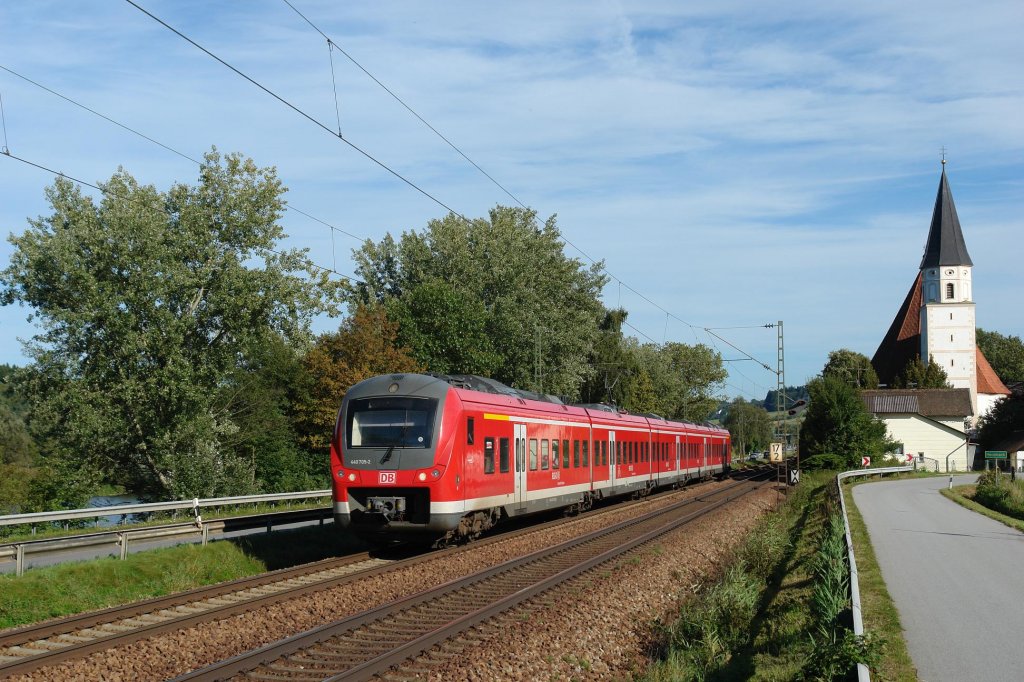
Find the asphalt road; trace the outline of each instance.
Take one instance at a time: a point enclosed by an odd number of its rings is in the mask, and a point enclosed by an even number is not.
[[[941,496],[938,489],[948,486],[949,477],[868,483],[853,487],[853,498],[864,519],[888,590],[900,614],[908,649],[922,682],[1017,681],[1024,679],[1024,605],[1018,575],[1024,565],[1024,534],[964,508]],[[954,486],[974,482],[976,475],[954,476]]]

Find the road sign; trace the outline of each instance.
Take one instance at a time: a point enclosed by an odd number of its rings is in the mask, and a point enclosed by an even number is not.
[[[1007,459],[1007,451],[985,451],[985,459]]]
[[[783,461],[783,443],[779,442],[772,442],[770,445],[770,461],[778,463]]]
[[[914,458],[914,457],[913,453],[906,453],[905,458],[905,462],[909,463],[913,462]]]
[[[870,457],[864,456],[866,457],[862,457],[862,467],[866,468],[870,466],[871,462],[871,457]]]
[[[791,469],[789,472],[789,483],[791,486],[799,483],[800,477],[800,471],[797,469]]]

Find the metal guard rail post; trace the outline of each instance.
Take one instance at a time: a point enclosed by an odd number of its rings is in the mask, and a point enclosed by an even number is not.
[[[851,532],[842,487],[843,480],[857,476],[894,473],[901,473],[914,471],[916,467],[908,466],[892,467],[852,470],[839,473],[836,478],[845,532],[845,540],[848,550],[848,557],[850,569],[850,581],[851,605],[854,634],[859,637],[864,635],[864,631],[860,598],[858,572],[855,558]],[[870,682],[870,672],[866,665],[858,663],[858,682]]]

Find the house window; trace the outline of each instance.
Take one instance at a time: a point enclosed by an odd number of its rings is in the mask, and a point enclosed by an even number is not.
[[[953,283],[946,283],[946,299],[954,299],[954,287]]]

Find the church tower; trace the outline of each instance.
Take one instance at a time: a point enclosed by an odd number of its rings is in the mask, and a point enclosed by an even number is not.
[[[956,388],[969,388],[976,415],[978,404],[978,375],[976,361],[975,306],[972,296],[972,261],[967,250],[945,171],[945,159],[924,254],[921,263],[920,352],[923,362],[935,361],[946,373],[950,384]]]

